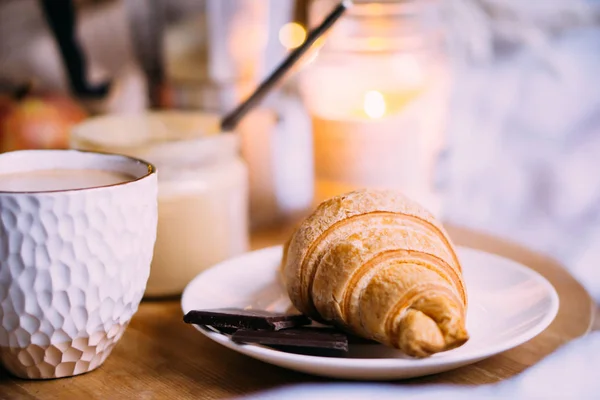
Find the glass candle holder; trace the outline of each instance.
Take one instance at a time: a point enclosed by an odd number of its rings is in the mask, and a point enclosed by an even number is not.
[[[249,244],[248,221],[248,196],[247,169],[239,154],[238,135],[220,133],[219,118],[212,114],[179,112],[154,112],[140,115],[106,116],[91,119],[75,127],[71,136],[71,148],[121,154],[152,161],[158,171],[158,228],[153,260],[145,296],[150,297],[178,295],[199,272],[223,260],[247,251]]]
[[[435,213],[439,211],[439,196],[435,188],[434,174],[436,162],[443,145],[444,133],[450,86],[450,70],[446,56],[439,1],[390,0],[366,1],[356,0],[354,5],[338,22],[324,41],[313,59],[309,60],[300,78],[302,95],[312,118],[315,168],[315,201],[319,202],[337,194],[364,187],[397,189],[421,203]],[[315,0],[311,10],[311,19],[317,23],[337,2],[333,0]]]

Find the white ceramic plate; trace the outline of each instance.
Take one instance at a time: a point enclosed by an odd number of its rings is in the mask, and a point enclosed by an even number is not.
[[[469,298],[467,328],[472,338],[462,347],[424,359],[411,359],[396,350],[378,344],[351,345],[349,355],[342,357],[324,357],[284,352],[258,345],[242,345],[232,342],[229,337],[205,328],[195,327],[202,333],[211,339],[233,350],[265,362],[310,374],[347,379],[376,380],[403,379],[442,372],[473,363],[522,344],[542,332],[556,316],[559,305],[558,295],[552,285],[542,276],[523,265],[499,256],[467,248],[459,248],[458,253],[461,260]],[[182,296],[182,306],[184,314],[193,309],[206,309],[226,307],[251,308],[275,311],[285,311],[291,305],[278,278],[278,268],[283,248],[278,246],[255,251],[219,264],[199,275],[189,283]]]

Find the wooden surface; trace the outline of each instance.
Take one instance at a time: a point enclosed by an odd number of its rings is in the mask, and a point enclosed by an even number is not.
[[[236,353],[213,342],[182,321],[182,313],[178,299],[161,301],[144,301],[123,337],[103,366],[95,371],[78,377],[47,381],[29,381],[12,378],[0,369],[0,399],[113,399],[130,398],[143,399],[230,398],[288,384],[327,381],[322,379],[275,367]],[[448,227],[456,243],[496,253],[527,265],[544,275],[557,288],[561,303],[557,318],[545,332],[519,347],[470,366],[438,375],[401,382],[396,384],[420,384],[429,382],[473,384],[492,383],[517,374],[535,363],[562,344],[587,333],[593,324],[594,305],[587,293],[557,262],[516,245],[465,229]],[[288,235],[289,228],[253,235],[253,249],[283,242]]]

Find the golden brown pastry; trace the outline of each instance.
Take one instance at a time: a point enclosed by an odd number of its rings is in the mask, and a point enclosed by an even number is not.
[[[345,330],[399,349],[411,356],[423,357],[460,346],[469,339],[465,324],[467,298],[459,261],[449,237],[443,228],[428,211],[397,192],[377,190],[360,190],[333,198],[324,202],[297,229],[285,245],[282,263],[282,277],[291,300],[296,308],[317,321],[335,325]]]

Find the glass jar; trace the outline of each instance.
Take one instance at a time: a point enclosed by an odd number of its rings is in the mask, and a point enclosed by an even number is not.
[[[300,78],[302,95],[312,119],[315,157],[315,188],[316,202],[341,193],[363,187],[398,189],[423,204],[436,214],[439,209],[439,197],[434,184],[435,167],[443,142],[450,87],[449,63],[446,58],[439,0],[389,0],[367,1],[356,0],[353,5],[332,29],[313,59],[308,61]],[[337,0],[315,0],[311,10],[311,23],[316,24],[337,4]]]
[[[239,145],[237,135],[220,133],[218,116],[210,114],[179,112],[154,112],[143,115],[105,116],[91,119],[75,127],[71,136],[71,147],[75,149],[123,154],[143,159],[154,164],[158,171],[158,228],[153,261],[145,295],[149,297],[178,295],[199,272],[223,260],[247,251],[249,246],[247,169],[239,154]]]

